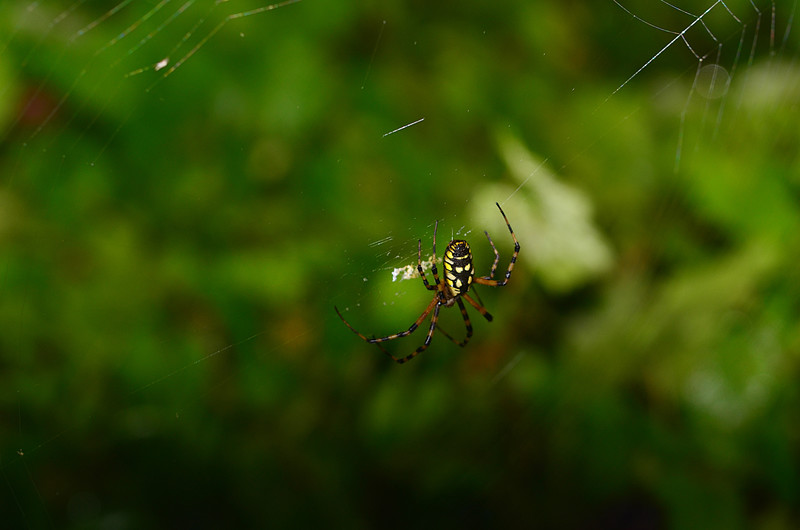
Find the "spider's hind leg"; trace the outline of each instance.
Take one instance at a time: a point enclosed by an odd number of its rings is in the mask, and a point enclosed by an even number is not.
[[[460,296],[455,300],[459,307],[466,329],[466,335],[463,341],[459,341],[454,338],[437,324],[437,329],[447,338],[459,346],[464,347],[469,341],[473,334],[473,330],[469,316],[463,303]]]
[[[468,295],[465,294],[461,296],[469,303],[482,314],[487,321],[491,322],[493,319],[492,315],[487,311],[485,307],[474,300]]]

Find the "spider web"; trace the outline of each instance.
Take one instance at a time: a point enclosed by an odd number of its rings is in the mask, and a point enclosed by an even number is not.
[[[530,31],[503,43],[512,50],[528,47],[546,58],[521,53],[510,66],[485,51],[504,32],[472,25],[462,11],[449,21],[433,6],[350,7],[288,0],[283,2],[191,0],[19,2],[0,5],[0,240],[12,250],[0,260],[4,329],[2,367],[10,376],[4,392],[0,466],[14,523],[32,528],[86,523],[133,525],[134,515],[102,505],[97,486],[88,482],[60,483],[44,470],[83,442],[89,455],[108,421],[135,443],[152,440],[154,432],[173,432],[164,419],[196,418],[209,410],[225,420],[253,396],[231,395],[250,387],[265,404],[273,398],[267,383],[248,385],[249,378],[261,377],[280,390],[285,362],[322,363],[344,381],[370,369],[325,347],[343,328],[331,310],[337,304],[357,330],[382,335],[397,332],[414,320],[430,298],[414,275],[419,238],[429,267],[434,221],[439,219],[438,255],[452,237],[470,240],[479,275],[488,270],[494,257],[482,231],[487,230],[500,251],[499,274],[507,267],[512,242],[493,202],[502,205],[523,247],[511,284],[502,290],[478,290],[496,321],[489,325],[471,311],[475,333],[468,357],[437,334],[425,357],[434,369],[463,360],[460,377],[484,382],[471,389],[490,399],[501,386],[541,388],[544,366],[535,356],[545,347],[512,344],[535,290],[538,302],[563,299],[608,276],[625,257],[607,233],[621,217],[598,218],[595,202],[609,212],[617,199],[602,193],[605,182],[593,181],[587,166],[602,161],[668,192],[655,204],[652,230],[681,207],[668,183],[687,184],[702,198],[708,162],[750,134],[781,148],[797,120],[796,2],[777,4],[773,1],[641,2],[616,0],[578,9],[567,20],[581,30],[542,37],[541,22],[558,8],[520,8]],[[268,210],[270,222],[232,243],[209,229],[203,240],[219,278],[159,247],[191,246],[196,217],[182,206],[194,200],[210,206],[204,214],[236,226],[236,208]],[[486,125],[487,100],[500,101],[524,87],[535,91],[537,74],[560,78],[562,94],[535,94],[557,109],[546,120],[511,105],[492,109],[503,118]],[[746,407],[732,409],[712,371],[700,371],[691,378],[692,396],[720,418],[733,423]],[[670,160],[618,146],[614,140],[652,113],[660,129],[652,142],[670,142]],[[413,376],[429,391],[416,404],[443,398],[421,369],[387,377],[399,390],[381,387],[367,416],[411,393]],[[160,160],[196,155],[182,144],[224,145],[240,142],[250,151],[228,166],[200,155],[188,171]],[[45,300],[48,270],[64,266],[72,287],[55,291],[65,306],[85,310],[92,322],[70,319]],[[494,158],[443,145],[441,154],[425,143],[446,129],[461,143],[487,139]],[[311,34],[324,36],[357,58],[332,67],[313,53]],[[476,73],[458,69],[457,57],[471,52],[479,76],[500,76],[489,94],[462,91]],[[93,273],[105,278],[108,295],[92,294],[93,307],[83,307],[79,289]],[[109,272],[142,253],[168,273],[146,268],[134,276]],[[124,335],[127,324],[162,317],[165,323],[152,335]],[[412,79],[448,79],[433,99],[420,98]],[[319,151],[328,142],[337,145],[311,167],[292,159],[294,150]],[[239,320],[228,317],[228,311],[251,293],[263,304]],[[619,33],[618,49],[608,52],[585,45],[606,32]],[[456,311],[443,311],[441,326],[457,338],[464,328]],[[67,327],[92,325],[91,340],[66,343]],[[451,49],[453,33],[473,33],[473,50]],[[150,275],[177,288],[125,290],[131,280],[148,286]],[[226,125],[217,138],[203,137],[206,114]],[[400,175],[392,166],[414,158],[420,179]],[[70,227],[86,221],[111,221],[77,237]],[[161,128],[184,136],[184,143],[159,145]],[[413,350],[423,337],[419,331],[398,345],[400,356]],[[398,54],[431,71],[395,70]],[[434,440],[445,441],[461,417],[438,426]],[[763,386],[755,385],[740,399],[763,404]],[[175,175],[148,175],[149,162],[161,169],[175,167]],[[315,384],[336,386],[316,369],[308,369]],[[652,328],[647,319],[629,323],[643,336]],[[158,364],[138,356],[143,350],[164,353]],[[76,208],[46,206],[68,199],[86,201]],[[724,208],[710,200],[708,215],[725,218]],[[301,215],[281,203],[287,196],[306,209]],[[161,200],[175,217],[154,218]],[[141,171],[139,183],[126,181],[129,165]],[[156,238],[165,224],[181,237]],[[243,118],[253,112],[269,125],[254,125]],[[769,266],[732,262],[735,271]],[[226,297],[220,285],[234,283],[236,296]],[[126,304],[114,303],[113,290],[126,293]],[[179,101],[197,96],[196,107],[183,107]],[[283,302],[308,309],[282,312]],[[148,228],[144,239],[129,218]],[[80,248],[50,244],[59,237]],[[302,418],[304,402],[289,403]],[[111,196],[132,196],[132,202],[107,200]],[[504,336],[512,337],[508,350],[498,346]],[[330,183],[346,181],[349,195]],[[340,106],[354,113],[320,112]],[[651,46],[626,50],[628,41]],[[347,83],[320,83],[340,75]],[[45,358],[58,369],[40,370]],[[334,91],[320,95],[315,83]],[[321,117],[328,123],[305,127]],[[582,79],[579,69],[596,71]],[[436,55],[433,66],[421,57]],[[410,266],[407,280],[397,274]],[[286,429],[311,429],[296,423]]]

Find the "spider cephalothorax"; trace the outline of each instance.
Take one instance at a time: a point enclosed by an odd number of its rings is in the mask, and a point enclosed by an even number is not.
[[[443,259],[444,271],[444,280],[440,279],[435,260],[431,268],[434,279],[433,286],[427,281],[422,265],[422,242],[418,239],[418,271],[426,289],[435,291],[435,295],[418,319],[405,331],[379,338],[369,338],[354,329],[344,318],[335,306],[336,312],[345,325],[366,342],[377,344],[382,351],[398,363],[406,362],[428,348],[437,325],[440,308],[458,305],[465,323],[466,335],[464,341],[457,341],[439,327],[439,331],[460,346],[466,345],[472,335],[472,326],[462,299],[466,301],[477,310],[489,321],[493,319],[484,307],[467,294],[473,283],[492,286],[505,286],[510,279],[520,248],[511,225],[501,207],[496,202],[516,246],[503,280],[493,279],[498,264],[499,254],[488,233],[484,232],[495,254],[495,258],[489,275],[475,278],[471,251],[467,242],[463,240],[452,240],[446,248]],[[424,343],[408,356],[400,358],[393,356],[380,343],[410,335],[432,311],[433,315]],[[433,255],[436,256],[436,234],[438,227],[438,220],[434,226],[433,243]]]

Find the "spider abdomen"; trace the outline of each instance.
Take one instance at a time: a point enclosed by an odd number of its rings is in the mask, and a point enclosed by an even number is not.
[[[453,298],[465,294],[469,289],[473,280],[474,270],[471,251],[467,242],[463,240],[453,240],[448,245],[445,251],[443,261],[445,276],[444,281],[451,291]]]

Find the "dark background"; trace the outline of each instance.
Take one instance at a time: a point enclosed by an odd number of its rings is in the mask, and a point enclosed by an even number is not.
[[[726,2],[744,28],[720,4],[684,33],[692,51],[680,39],[617,92],[617,88],[676,36],[636,20],[612,2],[344,2],[308,0],[243,18],[235,15],[267,5],[256,1],[194,2],[170,24],[164,23],[182,4],[135,1],[106,17],[114,2],[13,2],[0,6],[0,508],[4,527],[129,528],[309,526],[348,527],[796,528],[800,522],[800,432],[797,372],[800,365],[800,218],[798,30],[790,25],[792,2],[777,3],[771,44],[771,3]],[[523,246],[509,286],[478,291],[495,320],[489,325],[471,309],[476,336],[462,350],[437,333],[428,352],[400,367],[348,331],[332,310],[336,304],[362,333],[384,335],[406,329],[431,299],[420,280],[391,282],[391,269],[415,262],[418,237],[429,254],[434,220],[439,219],[439,253],[454,233],[471,241],[479,275],[488,272],[493,255],[481,232],[490,231],[506,268],[513,247],[494,203],[502,204]],[[660,2],[624,2],[637,17],[679,33],[694,19]],[[693,50],[734,76],[723,98],[705,98],[723,85],[700,75]],[[395,355],[407,355],[425,339],[423,330],[387,345]],[[448,309],[441,325],[458,338],[464,332],[456,310]],[[714,3],[696,0],[675,4],[698,15]],[[384,134],[421,118],[425,121],[388,136]],[[198,43],[198,51],[164,77]]]

